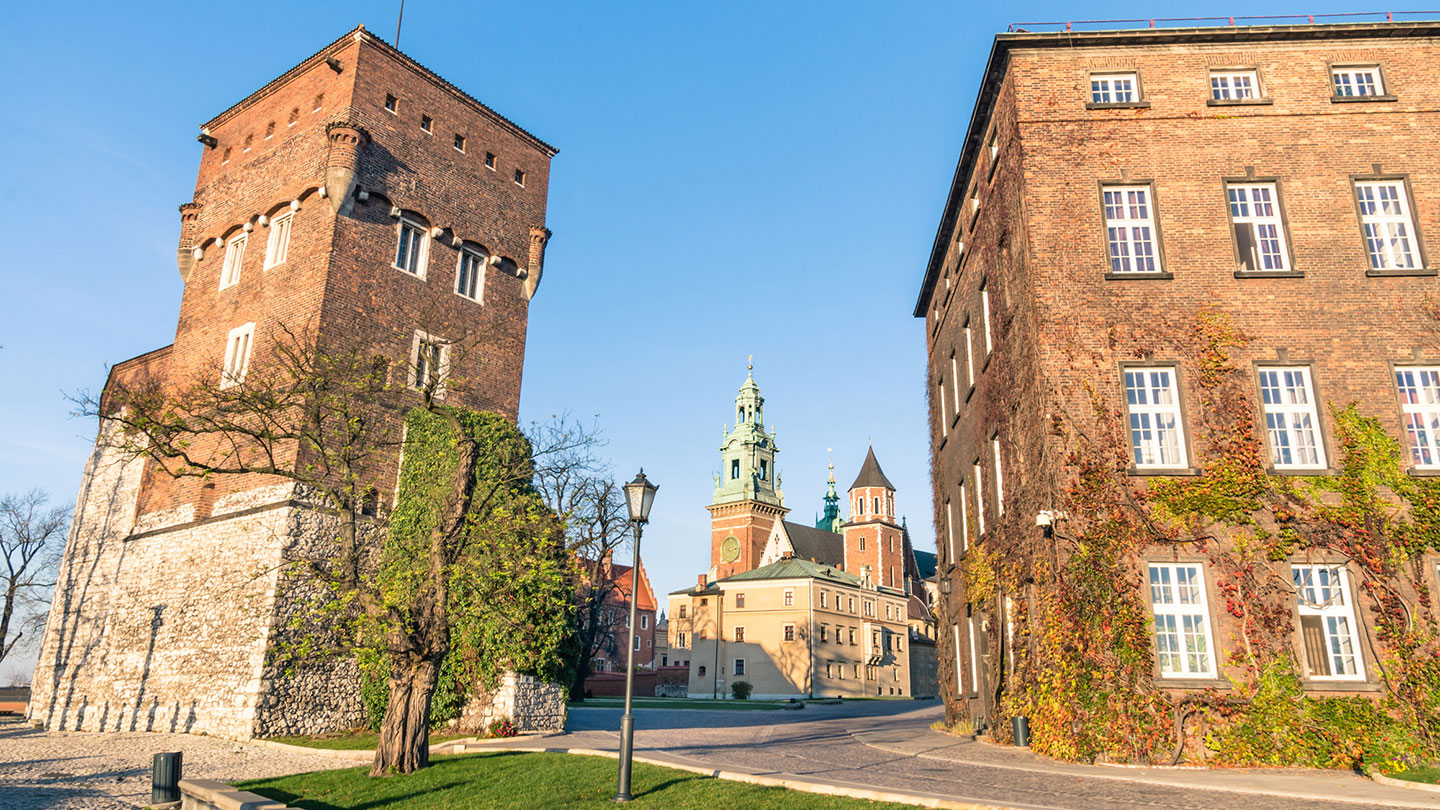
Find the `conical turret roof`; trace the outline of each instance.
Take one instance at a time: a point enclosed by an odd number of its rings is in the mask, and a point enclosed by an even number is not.
[[[859,473],[849,490],[865,487],[882,487],[893,491],[895,488],[882,471],[875,456],[873,446],[868,449],[867,454]]]

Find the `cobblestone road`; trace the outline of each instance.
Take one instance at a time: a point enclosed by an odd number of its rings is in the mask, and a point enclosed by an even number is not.
[[[33,730],[14,720],[0,722],[0,807],[4,810],[127,810],[147,804],[150,798],[150,769],[154,752],[183,751],[183,775],[192,778],[210,778],[228,781],[340,767],[354,767],[355,763],[256,747],[200,736],[146,733],[47,733]]]
[[[1379,810],[1397,805],[1389,802],[1320,801],[1174,785],[1149,784],[1121,779],[1125,770],[1056,765],[1023,751],[981,743],[949,744],[949,738],[916,734],[942,715],[938,705],[882,701],[830,706],[811,705],[801,711],[747,712],[636,710],[636,751],[647,749],[707,763],[765,771],[777,771],[834,783],[931,793],[1000,805],[1063,810],[1110,808],[1155,808],[1161,810],[1284,810],[1301,807],[1311,810]],[[1352,774],[1319,771],[1286,774],[1292,782],[1304,784],[1307,791],[1333,795],[1392,795],[1409,806],[1440,806],[1440,795],[1382,787]],[[619,709],[572,709],[568,727],[577,742],[552,737],[549,743],[579,747],[581,737],[597,740],[619,726]],[[886,731],[904,731],[893,738],[934,739],[915,750],[939,748],[919,757],[900,752],[904,744],[885,750],[863,743],[849,732],[864,729],[868,739],[884,738]],[[1192,782],[1227,779],[1246,785],[1247,772],[1186,771],[1168,773]],[[1260,785],[1267,777],[1263,771],[1249,781]],[[1064,773],[1069,767],[1088,774]]]

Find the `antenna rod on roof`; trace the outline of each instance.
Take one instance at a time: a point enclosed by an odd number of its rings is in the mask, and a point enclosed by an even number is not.
[[[399,13],[397,17],[397,26],[394,44],[394,46],[397,50],[400,43],[400,39],[401,25],[403,21],[403,14],[404,0],[401,0],[399,8]]]

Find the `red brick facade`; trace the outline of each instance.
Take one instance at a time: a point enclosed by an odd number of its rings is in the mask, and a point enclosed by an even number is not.
[[[404,385],[418,329],[447,340],[471,337],[478,345],[453,357],[451,401],[517,418],[529,297],[542,269],[549,162],[555,150],[359,27],[206,123],[194,200],[183,206],[178,258],[185,285],[174,344],[168,351],[165,374],[176,383],[219,372],[230,329],[254,322],[252,367],[264,361],[267,346],[285,328],[323,346],[359,346],[390,359],[393,382]],[[264,483],[257,480],[225,480],[203,492],[195,480],[173,480],[153,469],[148,472],[138,511],[143,514],[199,502],[198,518],[217,497]],[[422,277],[396,268],[398,213],[433,231],[424,238],[428,254]],[[478,302],[455,292],[461,245],[495,261],[485,265]],[[266,268],[270,221],[290,213],[289,249],[283,263]],[[226,241],[247,239],[238,282],[221,287]],[[375,471],[380,492],[393,488],[393,464]],[[132,363],[148,362],[149,355],[116,367],[123,375]]]
[[[1192,344],[1197,315],[1209,307],[1249,338],[1231,357],[1252,376],[1264,366],[1308,367],[1330,468],[1338,455],[1330,406],[1357,402],[1360,412],[1379,417],[1388,435],[1406,443],[1394,373],[1396,365],[1440,365],[1440,346],[1420,302],[1439,291],[1434,265],[1440,228],[1440,139],[1430,121],[1440,100],[1435,23],[998,35],[915,310],[926,326],[936,535],[942,577],[951,576],[954,593],[940,604],[940,686],[951,707],[990,717],[1005,686],[1008,646],[1043,630],[1013,624],[1037,586],[971,605],[965,594],[967,551],[978,543],[1042,545],[1036,514],[1061,507],[1075,474],[1057,434],[1102,431],[1095,409],[1126,415],[1124,370],[1138,365],[1175,368],[1188,463],[1164,474],[1190,475],[1214,455],[1199,427],[1210,408],[1197,385]],[[1370,177],[1403,180],[1411,208],[1416,267],[1399,273],[1370,270],[1354,185]],[[1256,273],[1239,264],[1226,190],[1238,182],[1275,185],[1289,258],[1284,272]],[[1160,272],[1127,275],[1112,272],[1101,193],[1107,185],[1149,188]],[[1163,686],[1227,689],[1225,655],[1237,635],[1211,570],[1205,580],[1218,662],[1214,678],[1156,678]],[[1385,88],[1374,100],[1333,99],[1331,68],[1338,65],[1380,66]],[[1211,102],[1211,70],[1254,70],[1261,85],[1256,100],[1230,105]],[[1139,86],[1133,105],[1093,104],[1091,78],[1116,72],[1137,73]],[[1378,668],[1370,660],[1363,679],[1349,683],[1306,681],[1311,691],[1379,691]],[[1175,560],[1174,549],[1156,548],[1134,564],[1140,577],[1148,560]],[[1142,490],[1153,476],[1128,459],[1130,484]],[[1298,661],[1306,661],[1297,621],[1294,643]],[[1276,562],[1275,575],[1288,579],[1290,561]],[[1265,441],[1265,420],[1256,405],[1257,434]]]

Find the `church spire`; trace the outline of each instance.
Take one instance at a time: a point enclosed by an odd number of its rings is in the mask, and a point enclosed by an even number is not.
[[[725,436],[719,449],[722,454],[722,468],[712,502],[716,504],[738,501],[753,500],[775,505],[783,505],[783,497],[777,487],[778,477],[775,466],[778,448],[773,431],[767,435],[764,422],[764,399],[753,377],[753,354],[747,363],[747,378],[741,386],[735,400],[735,427]]]
[[[836,488],[833,459],[832,457],[828,463],[829,473],[826,494],[824,498],[824,516],[816,520],[815,527],[821,529],[837,533],[841,532],[844,522],[840,517],[839,497]],[[826,452],[834,452],[829,447]]]

